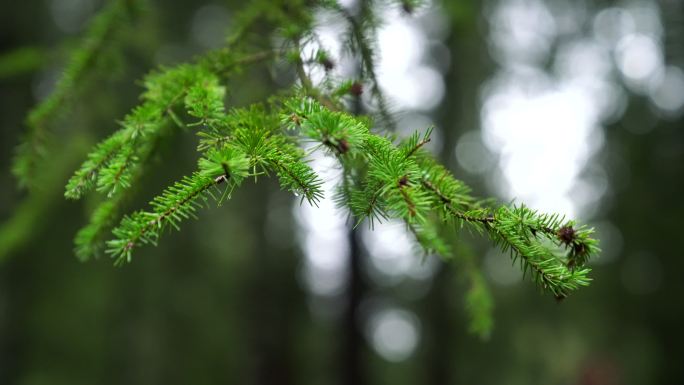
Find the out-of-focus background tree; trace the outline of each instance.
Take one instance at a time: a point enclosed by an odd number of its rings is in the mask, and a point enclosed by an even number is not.
[[[93,142],[115,129],[116,123],[136,102],[140,89],[135,81],[157,65],[174,64],[219,45],[243,1],[151,1],[124,32],[105,60],[108,70],[88,78],[69,110],[60,116],[57,134],[62,149],[32,197],[19,190],[8,169],[27,111],[50,92],[68,54],[91,16],[103,5],[101,0],[29,0],[4,4],[0,13],[0,307],[0,384],[386,384],[672,384],[684,381],[684,300],[681,219],[684,213],[684,1],[587,1],[499,0],[433,2],[408,15],[398,6],[379,3],[377,12],[385,22],[379,32],[379,80],[395,111],[400,133],[435,125],[434,152],[480,195],[523,201],[537,209],[564,213],[596,226],[604,253],[593,264],[593,284],[559,304],[540,294],[489,244],[476,242],[460,251],[474,254],[494,289],[496,326],[488,342],[467,334],[459,272],[434,256],[420,260],[400,225],[388,223],[350,238],[344,216],[327,200],[318,208],[301,205],[269,183],[247,184],[226,206],[207,212],[156,248],[144,248],[132,264],[116,269],[107,258],[81,264],[73,255],[72,239],[94,202],[75,203],[62,200],[63,184]],[[193,133],[184,132],[161,150],[166,162],[157,162],[130,207],[138,207],[171,181],[191,171],[195,158]],[[248,71],[229,88],[231,105],[245,105],[295,81],[292,74],[277,67]],[[333,51],[339,30],[327,14],[319,14],[319,32]],[[331,167],[322,159],[315,164],[319,171]]]

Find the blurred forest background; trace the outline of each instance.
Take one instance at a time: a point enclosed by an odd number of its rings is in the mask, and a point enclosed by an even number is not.
[[[542,294],[485,241],[475,239],[461,252],[473,252],[484,270],[495,297],[495,329],[487,342],[468,334],[458,270],[434,257],[420,259],[400,225],[389,223],[351,238],[343,215],[326,201],[319,209],[300,204],[272,183],[247,184],[222,208],[203,211],[201,220],[187,222],[181,232],[167,236],[158,248],[143,248],[131,264],[116,269],[107,257],[83,264],[74,257],[72,240],[95,202],[68,202],[62,198],[65,181],[94,142],[116,129],[116,123],[138,100],[140,78],[156,66],[181,62],[221,44],[241,1],[150,1],[102,59],[104,68],[84,81],[74,104],[55,124],[59,144],[33,196],[19,190],[9,170],[27,111],[50,92],[68,53],[103,0],[27,0],[3,4],[0,22],[0,384],[459,384],[672,384],[684,382],[684,292],[681,220],[684,210],[684,1],[506,0],[434,2],[408,15],[399,5],[379,2],[378,14],[385,20],[378,37],[380,82],[393,106],[402,132],[436,126],[433,151],[479,195],[524,202],[537,209],[560,212],[597,227],[603,253],[593,264],[593,284],[559,304]],[[141,207],[164,186],[193,170],[196,158],[194,133],[186,132],[168,142],[130,207]],[[229,85],[229,105],[240,106],[262,99],[295,81],[292,71],[276,67],[255,67]],[[334,45],[336,23],[320,14],[320,33]]]

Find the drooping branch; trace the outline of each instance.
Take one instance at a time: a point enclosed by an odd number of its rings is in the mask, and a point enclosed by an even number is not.
[[[247,174],[249,167],[249,162],[243,151],[231,146],[227,146],[220,150],[212,150],[198,161],[199,171],[167,188],[162,194],[151,201],[152,211],[139,211],[130,216],[124,217],[119,226],[112,231],[117,238],[107,242],[107,252],[115,257],[118,265],[125,261],[130,261],[133,249],[141,244],[155,244],[161,233],[166,227],[170,226],[178,230],[181,221],[190,217],[194,217],[197,209],[202,206],[196,202],[200,199],[205,202],[210,198],[220,200],[209,190],[214,186],[225,185],[225,192],[221,197],[242,183]]]
[[[154,143],[170,131],[164,128],[173,120],[179,127],[191,127],[198,131],[200,156],[196,172],[167,188],[151,202],[149,208],[124,217],[114,231],[114,238],[107,243],[107,251],[120,263],[131,260],[133,251],[144,244],[155,244],[166,228],[179,228],[181,221],[195,216],[201,204],[214,200],[221,202],[247,178],[276,177],[284,189],[315,205],[323,198],[321,178],[308,164],[310,152],[320,151],[335,158],[343,173],[335,201],[350,212],[357,222],[394,219],[402,220],[426,252],[451,256],[452,244],[443,236],[444,230],[464,227],[487,236],[511,256],[541,289],[561,299],[590,282],[586,262],[599,251],[590,229],[558,216],[539,213],[524,206],[501,205],[475,197],[467,186],[431,157],[427,150],[431,129],[422,134],[417,132],[403,141],[374,133],[371,118],[344,113],[345,97],[360,94],[365,86],[356,79],[341,81],[328,77],[320,86],[312,81],[304,64],[322,65],[328,72],[334,65],[322,50],[307,61],[302,59],[301,36],[316,37],[308,17],[300,26],[296,18],[311,11],[313,4],[300,4],[269,8],[261,1],[248,5],[248,12],[238,18],[238,27],[225,47],[197,58],[193,63],[159,69],[145,78],[143,102],[124,119],[122,128],[97,145],[67,187],[67,197],[78,198],[95,187],[110,199],[93,215],[92,226],[84,230],[81,238],[83,249],[96,247],[102,232],[119,212],[124,190],[138,181],[154,149]],[[247,108],[225,109],[226,79],[249,63],[281,57],[289,58],[301,86],[288,89],[285,94],[270,98],[267,105],[257,103]],[[381,116],[386,112],[374,70],[374,22],[371,8],[363,1],[365,16],[358,17],[336,7],[349,26],[348,44],[354,47],[364,67],[362,81],[368,83],[372,98],[380,104]],[[284,48],[250,53],[244,43],[247,32],[257,20],[275,23],[283,33]],[[481,316],[477,331],[484,333],[491,308],[487,290],[473,261],[468,266],[469,300]],[[176,113],[182,105],[186,113]]]
[[[37,165],[47,153],[46,143],[49,136],[48,126],[57,116],[66,110],[67,103],[74,95],[79,85],[88,74],[92,72],[94,64],[104,51],[113,47],[112,36],[124,27],[139,6],[135,0],[113,0],[99,12],[97,16],[93,19],[84,35],[80,46],[72,52],[66,65],[52,92],[28,114],[26,121],[27,130],[22,141],[18,147],[13,163],[12,171],[18,179],[20,186],[31,187],[32,181]]]
[[[442,217],[456,219],[478,231],[488,233],[492,239],[504,249],[512,252],[512,258],[522,260],[523,271],[529,272],[538,286],[560,298],[566,297],[570,292],[588,284],[587,269],[582,267],[588,256],[597,253],[596,241],[590,238],[591,230],[583,234],[581,241],[576,235],[572,222],[566,222],[557,215],[540,214],[524,206],[502,206],[495,210],[483,208],[469,194],[469,190],[444,169],[427,160],[428,156],[418,148],[426,139],[418,140],[416,135],[403,150],[394,146],[387,140],[372,134],[368,129],[355,132],[364,138],[345,137],[342,133],[351,123],[339,123],[355,117],[314,106],[308,101],[299,105],[295,102],[287,104],[294,111],[287,111],[283,116],[296,116],[303,133],[313,139],[337,135],[348,142],[362,143],[363,150],[360,155],[366,159],[365,164],[346,162],[344,157],[337,157],[345,168],[362,167],[367,171],[356,171],[366,176],[349,200],[352,212],[370,217],[372,212],[380,212],[375,218],[396,217],[405,220],[408,224],[429,222],[429,212],[442,213]],[[556,243],[557,247],[567,247],[571,250],[565,260],[561,260],[537,238],[541,235]],[[416,190],[409,195],[411,183]],[[350,146],[350,151],[358,150]]]

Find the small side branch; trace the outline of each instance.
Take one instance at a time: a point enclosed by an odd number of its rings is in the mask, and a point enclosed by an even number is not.
[[[415,154],[419,149],[431,141],[431,138],[427,137],[420,141],[407,153],[405,157],[409,158]]]
[[[494,216],[479,217],[471,216],[457,210],[453,206],[453,201],[447,196],[443,193],[433,184],[425,178],[421,180],[421,183],[425,188],[433,193],[440,198],[451,214],[460,219],[469,222],[477,222],[485,224],[493,223],[496,220]]]

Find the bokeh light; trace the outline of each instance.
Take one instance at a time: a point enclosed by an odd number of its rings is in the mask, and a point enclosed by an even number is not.
[[[394,308],[388,308],[376,312],[370,319],[368,323],[367,330],[373,349],[382,357],[387,361],[398,362],[408,359],[415,350],[419,343],[420,339],[420,323],[414,314],[405,310]]]

